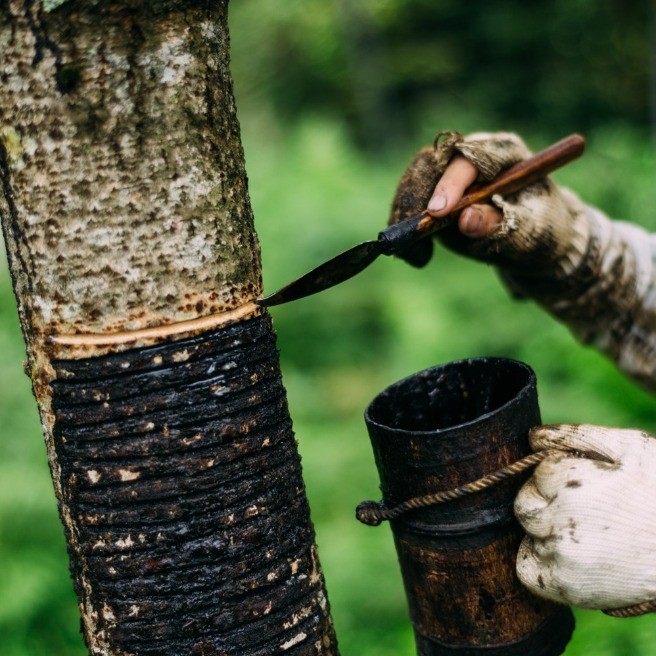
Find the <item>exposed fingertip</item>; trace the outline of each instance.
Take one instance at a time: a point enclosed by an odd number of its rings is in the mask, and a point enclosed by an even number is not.
[[[441,190],[436,190],[430,200],[428,205],[428,209],[432,211],[439,211],[445,208],[447,204],[447,198]]]
[[[478,209],[474,207],[470,207],[465,210],[462,215],[459,224],[462,233],[470,237],[476,237],[482,234],[484,227],[484,218],[482,212]]]

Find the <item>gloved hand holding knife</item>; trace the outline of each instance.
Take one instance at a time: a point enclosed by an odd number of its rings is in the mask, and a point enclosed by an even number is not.
[[[378,234],[378,239],[362,243],[331,259],[274,293],[255,301],[262,306],[271,306],[305,297],[334,286],[352,277],[363,270],[381,255],[402,255],[414,248],[418,241],[426,242],[425,237],[451,224],[459,211],[473,204],[485,202],[497,194],[515,192],[531,183],[542,179],[550,172],[580,156],[584,147],[584,140],[579,135],[572,135],[537,154],[517,163],[486,183],[472,187],[449,208],[449,212],[434,212],[427,208],[412,216],[402,216],[403,220],[392,224]],[[418,265],[426,263],[426,259]]]

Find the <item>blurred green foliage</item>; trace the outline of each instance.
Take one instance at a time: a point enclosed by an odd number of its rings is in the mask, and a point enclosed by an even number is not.
[[[429,142],[437,129],[517,129],[535,150],[574,129],[585,131],[590,144],[585,159],[557,173],[555,178],[611,214],[656,230],[654,173],[656,158],[648,137],[646,4],[620,13],[618,2],[588,3],[579,0],[525,3],[434,0],[369,0],[332,2],[325,0],[239,0],[232,7],[233,48],[236,83],[256,224],[262,243],[265,288],[271,291],[343,248],[372,237],[384,223],[396,181],[415,149]],[[577,421],[656,430],[654,398],[626,381],[604,357],[575,343],[566,330],[531,304],[511,301],[491,268],[459,258],[438,247],[436,257],[424,271],[385,257],[352,281],[315,297],[273,309],[286,382],[337,630],[344,656],[411,656],[414,645],[389,528],[362,527],[354,519],[354,507],[363,499],[377,497],[378,481],[362,417],[366,404],[387,385],[412,372],[453,359],[483,355],[511,356],[531,364],[537,372],[544,422]],[[21,366],[23,351],[8,273],[3,267],[0,280],[0,656],[83,656],[78,615],[68,571],[63,531],[59,522],[34,403]],[[656,653],[656,625],[652,617],[617,621],[595,612],[578,612],[578,627],[566,656],[646,656]],[[364,14],[377,54],[373,64],[346,55],[359,49],[346,43],[357,25],[344,25],[343,11]],[[382,92],[356,99],[353,79],[367,79],[356,63],[375,68],[385,60]],[[374,155],[359,147],[383,133],[368,130],[381,106],[378,130],[388,129],[396,136]]]
[[[511,126],[523,133],[539,125],[540,132],[587,130],[601,122],[621,120],[645,127],[649,123],[648,102],[650,2],[633,2],[630,11],[622,0],[534,0],[522,3],[511,0],[303,0],[241,0],[232,6],[235,71],[245,94],[273,106],[282,121],[294,120],[313,111],[335,115],[347,123],[352,134],[368,146],[395,143],[423,119],[466,110],[488,124]]]

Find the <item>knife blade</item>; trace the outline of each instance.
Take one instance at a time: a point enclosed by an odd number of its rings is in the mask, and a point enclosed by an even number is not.
[[[355,276],[366,268],[381,255],[393,255],[402,251],[412,244],[456,221],[461,211],[472,204],[486,202],[496,194],[511,194],[538,180],[582,155],[585,147],[584,137],[575,134],[561,140],[542,151],[504,171],[491,182],[472,186],[448,215],[437,217],[435,212],[427,210],[381,231],[376,240],[366,241],[343,252],[320,265],[270,295],[254,300],[259,306],[268,307],[304,298],[339,284]]]

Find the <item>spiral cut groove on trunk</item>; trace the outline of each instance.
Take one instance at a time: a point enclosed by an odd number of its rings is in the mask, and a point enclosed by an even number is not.
[[[78,594],[96,613],[96,631],[119,653],[162,656],[186,654],[252,656],[276,653],[330,654],[334,641],[294,437],[287,409],[270,317],[264,315],[211,333],[169,344],[80,360],[56,360],[53,393],[55,447],[62,472],[64,494],[78,534],[70,553]]]

